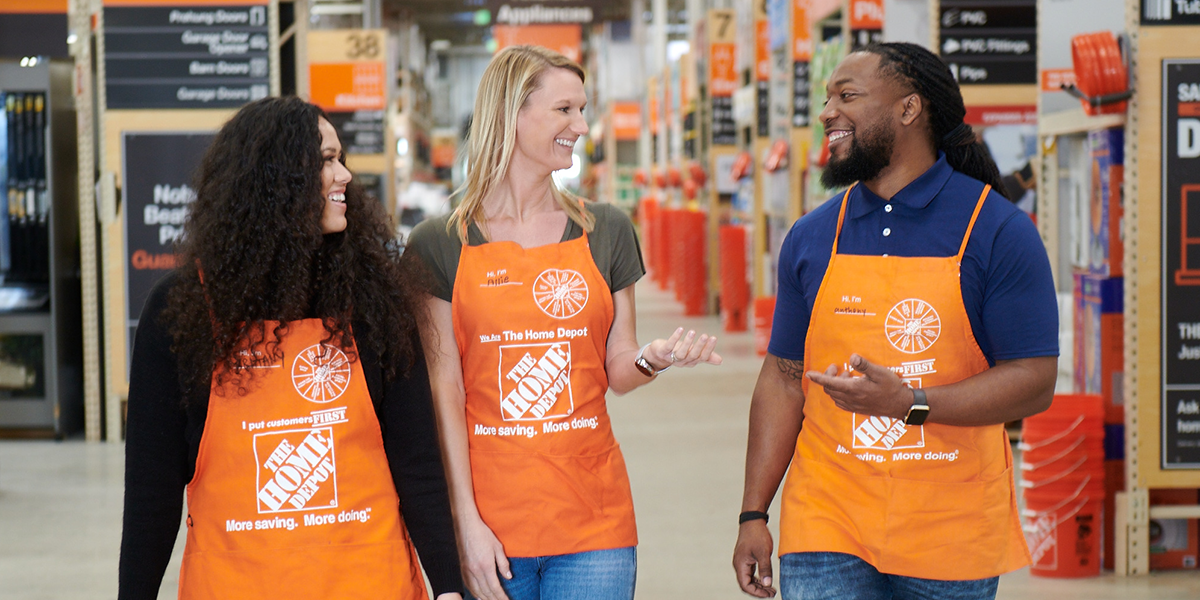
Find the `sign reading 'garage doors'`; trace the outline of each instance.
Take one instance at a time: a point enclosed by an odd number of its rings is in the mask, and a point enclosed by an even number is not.
[[[247,2],[243,5],[189,6],[106,6],[104,10],[105,84],[107,109],[233,108],[267,96],[269,92],[269,42],[266,6]]]

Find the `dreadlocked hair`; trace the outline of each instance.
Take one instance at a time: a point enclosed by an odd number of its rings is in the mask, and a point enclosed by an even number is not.
[[[922,46],[909,43],[873,43],[856,51],[879,55],[881,68],[925,99],[925,109],[929,116],[929,133],[933,147],[945,153],[949,165],[956,170],[990,185],[995,193],[1007,195],[999,171],[986,146],[976,140],[973,130],[963,122],[966,111],[959,86],[946,64],[937,56]]]
[[[374,351],[388,380],[410,368],[420,347],[416,331],[422,314],[418,273],[412,260],[401,260],[389,221],[379,203],[366,197],[360,187],[352,183],[346,190],[346,230],[323,236],[319,222],[327,199],[322,197],[321,109],[294,97],[264,99],[246,105],[219,131],[195,175],[196,198],[190,207],[177,250],[176,282],[169,292],[161,321],[172,336],[172,350],[179,360],[184,397],[198,398],[212,380],[214,392],[223,395],[227,387],[245,395],[254,370],[242,367],[247,349],[255,359],[282,360],[281,342],[291,321],[320,317],[326,333],[322,343],[339,347],[353,360],[359,359],[353,345]],[[351,319],[361,328],[351,333]]]

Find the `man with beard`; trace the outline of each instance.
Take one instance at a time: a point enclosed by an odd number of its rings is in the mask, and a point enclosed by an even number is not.
[[[829,187],[851,187],[794,224],[780,252],[777,303],[769,348],[752,399],[742,514],[733,560],[741,590],[755,597],[773,597],[772,538],[766,525],[768,507],[787,471],[781,504],[780,585],[785,599],[995,598],[999,575],[1029,565],[1030,557],[1020,528],[1012,479],[1012,456],[1003,424],[1047,409],[1057,376],[1057,310],[1048,257],[1032,221],[1004,198],[997,167],[967,124],[961,92],[947,67],[931,52],[913,44],[877,44],[850,54],[830,76],[822,119],[832,154],[822,182]]]

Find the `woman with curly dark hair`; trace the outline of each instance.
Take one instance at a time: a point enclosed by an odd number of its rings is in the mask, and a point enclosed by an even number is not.
[[[429,380],[417,331],[423,303],[408,262],[400,260],[384,211],[352,184],[335,130],[319,108],[293,97],[264,99],[245,106],[220,130],[198,170],[196,191],[178,250],[178,267],[152,290],[137,329],[131,365],[126,454],[126,495],[120,563],[120,599],[156,598],[178,531],[185,486],[187,495],[187,536],[179,587],[179,598],[427,598],[414,545],[438,600],[457,598],[462,587],[446,486],[432,410]]]

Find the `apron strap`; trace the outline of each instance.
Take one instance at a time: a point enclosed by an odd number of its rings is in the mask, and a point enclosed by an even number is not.
[[[840,237],[840,232],[842,228],[845,214],[848,202],[849,194],[856,184],[852,184],[845,192],[842,200],[833,244],[831,253],[831,257],[837,254],[838,248],[838,241]]]
[[[991,185],[985,185],[984,189],[979,197],[975,208],[967,229],[956,257],[958,263],[961,263],[971,233],[974,225],[986,198],[991,189]]]

